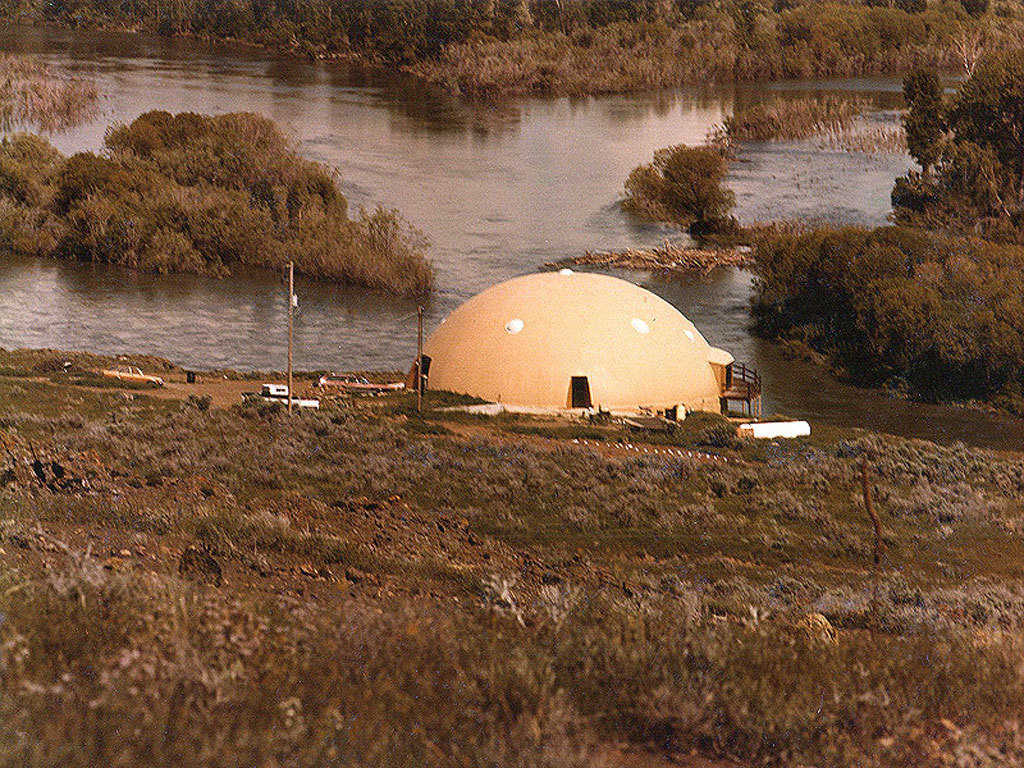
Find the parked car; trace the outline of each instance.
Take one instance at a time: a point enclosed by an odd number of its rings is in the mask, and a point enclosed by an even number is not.
[[[287,406],[288,402],[288,386],[281,384],[271,384],[263,383],[259,392],[252,392],[242,393],[243,400],[250,400],[257,399],[266,402],[276,403]],[[319,409],[320,403],[318,399],[293,397],[292,401],[293,407],[309,409]]]
[[[122,381],[134,383],[150,384],[159,387],[164,386],[164,381],[161,377],[153,375],[145,374],[138,367],[128,366],[127,367],[118,369],[105,369],[101,371],[102,375]]]

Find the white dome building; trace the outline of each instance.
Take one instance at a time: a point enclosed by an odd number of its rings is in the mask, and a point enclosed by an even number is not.
[[[430,336],[423,349],[429,389],[452,391],[511,406],[542,409],[601,408],[614,411],[663,410],[682,405],[688,410],[718,411],[734,358],[727,352],[711,347],[691,322],[667,302],[647,290],[620,279],[604,275],[564,270],[515,278],[485,290],[453,311]]]

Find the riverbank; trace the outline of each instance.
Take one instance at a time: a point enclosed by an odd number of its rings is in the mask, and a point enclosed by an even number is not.
[[[303,5],[268,10],[245,0],[210,15],[187,5],[172,14],[154,16],[148,5],[118,16],[99,3],[84,2],[72,14],[57,6],[27,3],[18,18],[97,29],[138,29],[161,34],[236,41],[320,60],[346,59],[391,69],[400,68],[416,79],[455,94],[481,100],[526,95],[578,95],[659,89],[683,84],[786,78],[844,77],[899,73],[921,64],[953,70],[964,66],[963,53],[976,36],[987,34],[989,47],[1010,47],[1021,42],[1021,22],[1006,8],[998,26],[986,26],[955,2],[912,13],[896,8],[819,3],[759,14],[754,29],[743,11],[699,9],[687,14],[660,11],[650,4],[624,5],[612,13],[557,11],[541,2],[497,7],[457,4],[446,1],[381,3],[361,13],[357,7],[343,7],[326,17]]]
[[[0,374],[0,580],[1,639],[0,755],[8,765],[44,765],[39,755],[66,748],[71,768],[105,763],[148,764],[153,753],[182,765],[202,759],[324,766],[343,758],[364,765],[448,765],[457,758],[535,766],[619,765],[626,750],[632,765],[747,766],[786,762],[933,765],[958,752],[983,748],[1008,765],[1023,756],[1007,725],[1024,705],[1016,638],[1024,623],[1024,575],[1015,515],[1022,458],[840,430],[816,430],[812,438],[769,445],[723,441],[718,424],[694,416],[677,436],[722,461],[669,452],[614,452],[608,426],[587,427],[586,443],[566,423],[411,414],[409,401],[366,398],[366,409],[338,405],[290,419],[276,410],[157,398],[145,391],[106,390]],[[874,532],[859,495],[864,460],[882,529],[882,565],[873,572]]]

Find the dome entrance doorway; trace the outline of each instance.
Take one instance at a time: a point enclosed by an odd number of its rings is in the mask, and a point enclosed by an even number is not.
[[[573,376],[570,380],[570,407],[574,409],[581,408],[592,408],[592,401],[588,376]]]

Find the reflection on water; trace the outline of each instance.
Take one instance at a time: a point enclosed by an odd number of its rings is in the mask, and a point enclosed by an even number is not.
[[[428,93],[403,78],[340,65],[267,58],[243,48],[132,35],[22,29],[0,33],[0,49],[36,53],[95,79],[104,97],[102,118],[52,139],[65,152],[100,148],[106,126],[154,109],[219,113],[244,109],[265,114],[283,126],[303,153],[336,169],[352,206],[394,206],[431,238],[438,288],[428,307],[428,329],[465,299],[495,282],[536,269],[542,263],[587,250],[649,245],[681,234],[628,219],[617,206],[626,174],[662,146],[698,142],[737,105],[774,97],[845,91],[869,97],[883,111],[899,106],[899,84],[885,79],[749,85],[575,99],[522,100],[499,107],[467,105],[439,93]],[[0,270],[0,346],[41,346],[109,352],[146,351],[195,367],[281,368],[284,357],[285,301],[274,275],[247,273],[222,281],[193,276],[135,275],[116,268],[30,261],[7,264]],[[902,404],[828,381],[820,372],[780,361],[776,350],[748,334],[749,275],[723,272],[682,285],[649,280],[648,285],[688,314],[711,340],[764,371],[771,405],[785,412],[915,434],[987,439],[996,433],[976,414]],[[805,142],[748,145],[741,150],[729,178],[741,220],[793,218],[876,224],[887,217],[892,179],[907,168],[908,158],[890,153],[871,157],[827,149]],[[296,363],[303,368],[405,368],[415,351],[414,305],[374,293],[299,280]]]

